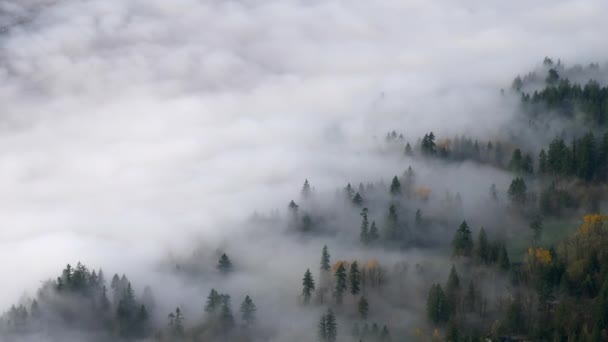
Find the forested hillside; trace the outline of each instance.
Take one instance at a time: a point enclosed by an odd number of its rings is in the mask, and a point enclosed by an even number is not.
[[[608,219],[606,212],[608,169],[608,85],[600,83],[606,71],[597,64],[571,67],[547,58],[534,72],[515,78],[511,87],[500,94],[505,103],[517,102],[513,127],[524,125],[539,138],[535,141],[515,133],[486,137],[442,135],[431,126],[423,136],[407,136],[407,127],[396,127],[388,132],[371,132],[384,138],[377,140],[374,153],[387,157],[395,168],[372,179],[355,179],[328,187],[316,186],[314,178],[306,179],[271,212],[256,212],[240,224],[248,232],[212,246],[205,243],[193,251],[181,250],[164,258],[158,267],[158,280],[116,274],[73,260],[52,279],[44,281],[36,293],[19,299],[1,316],[0,330],[3,341],[75,340],[88,341],[370,341],[607,341],[608,337]],[[197,292],[189,292],[185,301],[168,292],[168,284],[176,281],[195,285]],[[266,263],[256,263],[260,254],[266,255]],[[558,135],[548,126],[564,128]],[[313,251],[314,257],[295,248]],[[162,306],[155,293],[162,293]]]

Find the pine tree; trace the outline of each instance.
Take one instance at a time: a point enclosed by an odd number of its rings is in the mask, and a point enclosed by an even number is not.
[[[302,295],[304,299],[304,303],[307,304],[311,301],[310,300],[312,294],[315,290],[315,283],[312,274],[308,268],[306,272],[305,272],[302,284],[303,286]]]
[[[547,172],[547,157],[546,153],[544,149],[541,149],[538,159],[538,172],[539,174],[543,174]]]
[[[232,263],[226,253],[223,253],[220,258],[217,267],[219,271],[225,274],[231,273],[232,269]]]
[[[327,316],[324,312],[321,317],[318,326],[318,336],[320,341],[322,342],[326,342],[327,340]]]
[[[242,303],[240,308],[242,320],[244,321],[247,326],[249,326],[255,322],[256,318],[256,311],[257,309],[255,305],[249,296],[247,295],[243,302]]]
[[[323,248],[322,252],[321,263],[321,270],[324,271],[328,271],[331,269],[330,262],[330,254],[329,254],[327,246],[325,245]]]
[[[149,317],[149,315],[145,305],[140,305],[140,307],[135,318],[135,334],[140,337],[145,337],[147,334],[147,328]]]
[[[378,229],[376,225],[375,221],[372,221],[371,227],[369,233],[369,239],[370,243],[372,243],[376,241],[380,238]]]
[[[344,266],[341,262],[335,273],[336,280],[336,284],[335,288],[334,295],[338,304],[342,304],[342,301],[343,295],[347,288],[347,274]]]
[[[227,333],[231,331],[235,325],[234,317],[233,316],[230,305],[230,295],[223,295],[222,300],[220,316],[220,325],[222,332]]]
[[[362,216],[362,221],[360,231],[360,240],[363,245],[368,245],[370,242],[370,236],[368,226],[369,225],[368,218],[368,209],[364,207],[360,215]]]
[[[301,193],[302,198],[306,199],[309,198],[310,198],[312,192],[311,189],[308,179],[306,179],[302,188]]]
[[[484,228],[482,227],[480,230],[478,237],[478,240],[476,248],[476,255],[479,262],[487,264],[489,260],[489,248],[487,236]]]
[[[391,204],[389,208],[389,211],[387,219],[386,235],[386,239],[390,241],[395,241],[399,238],[398,223],[398,217],[395,205]]]
[[[369,310],[369,304],[365,297],[363,296],[362,295],[360,299],[358,302],[358,312],[360,316],[363,320],[367,319]]]
[[[397,177],[395,175],[394,178],[392,180],[390,187],[390,194],[394,196],[397,196],[401,195],[401,185]]]
[[[359,270],[357,261],[355,261],[351,264],[348,276],[350,285],[350,291],[353,296],[356,296],[360,291],[360,286],[361,278]]]
[[[407,156],[413,156],[413,151],[411,146],[409,142],[408,142],[405,147],[404,154]]]
[[[361,207],[363,204],[363,199],[359,192],[357,192],[354,196],[352,201],[353,205],[358,206],[356,207]]]
[[[509,197],[514,204],[518,205],[525,204],[527,197],[527,188],[524,180],[520,177],[516,177],[511,183],[509,187],[508,193]]]
[[[173,335],[180,338],[184,336],[184,328],[183,323],[184,319],[183,314],[180,308],[178,306],[175,311],[173,327]]]
[[[441,323],[447,322],[449,318],[449,308],[446,296],[442,289],[440,284],[435,284],[431,286],[427,300],[427,315],[430,321],[436,324]]]
[[[501,244],[498,257],[498,263],[500,268],[504,270],[509,270],[510,266],[510,261],[506,247],[504,244]]]
[[[473,248],[473,241],[471,236],[471,232],[465,220],[462,223],[456,232],[452,242],[453,252],[453,256],[471,256]]]
[[[221,304],[221,296],[216,290],[212,288],[209,295],[208,295],[206,304],[204,309],[206,313],[211,314],[212,314],[216,313],[219,308]]]
[[[453,264],[448,278],[446,286],[446,291],[445,293],[448,300],[449,308],[450,312],[454,313],[459,304],[460,288],[460,280],[457,272]]]
[[[473,281],[470,281],[468,289],[464,299],[465,309],[469,313],[474,311],[475,310],[476,298],[476,292],[475,287]]]
[[[337,325],[335,316],[332,310],[328,309],[326,316],[326,329],[327,335],[326,333],[327,338],[326,341],[329,342],[335,342],[337,339]]]

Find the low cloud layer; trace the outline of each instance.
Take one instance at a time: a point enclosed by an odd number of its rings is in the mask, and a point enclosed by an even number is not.
[[[554,56],[570,63],[588,63],[590,55],[602,62],[608,51],[605,42],[607,3],[603,1],[433,1],[294,1],[111,0],[107,1],[49,0],[0,1],[0,102],[0,256],[0,273],[18,275],[3,288],[0,305],[5,308],[26,289],[32,289],[66,263],[78,260],[127,272],[124,260],[147,265],[172,250],[183,248],[191,236],[219,242],[227,233],[225,222],[239,220],[252,212],[283,208],[306,177],[322,191],[332,191],[336,184],[388,178],[403,171],[400,163],[374,154],[375,148],[387,130],[402,130],[411,141],[430,130],[446,135],[467,132],[483,138],[499,133],[501,125],[509,121],[514,110],[501,99],[499,89],[507,87],[514,76],[533,67],[545,56]]]

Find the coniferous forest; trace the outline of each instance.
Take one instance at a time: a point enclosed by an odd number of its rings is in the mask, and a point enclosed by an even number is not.
[[[2,194],[0,253],[6,287],[0,301],[0,342],[200,341],[294,341],[345,342],[447,341],[451,342],[522,341],[581,342],[608,341],[608,66],[605,55],[576,56],[561,48],[563,56],[531,57],[510,66],[528,65],[505,76],[500,56],[475,66],[456,58],[447,64],[396,54],[393,30],[402,25],[399,13],[414,21],[413,10],[430,17],[436,8],[379,4],[217,2],[188,0],[167,2],[1,1],[0,101],[7,103],[0,115],[0,190]],[[445,40],[446,51],[468,54],[493,45],[478,37],[472,42]],[[462,11],[469,20],[486,23],[491,11]],[[443,70],[435,80],[423,79],[427,68]],[[458,27],[466,27],[464,18],[440,15]],[[365,68],[384,63],[397,74]],[[590,16],[605,6],[589,0]],[[522,25],[549,25],[537,19]],[[436,35],[423,27],[423,37]],[[455,10],[461,5],[441,4]]]

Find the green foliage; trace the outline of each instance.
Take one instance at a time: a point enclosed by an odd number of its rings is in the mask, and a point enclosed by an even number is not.
[[[508,194],[510,199],[513,204],[518,205],[522,205],[526,202],[527,198],[527,187],[525,182],[522,177],[516,177],[511,183],[509,187]]]
[[[342,304],[343,295],[347,288],[347,275],[346,270],[343,264],[344,263],[340,263],[334,275],[336,279],[336,283],[334,292],[334,296],[336,299],[337,304]]]
[[[305,304],[309,304],[312,294],[315,290],[315,283],[312,274],[308,268],[304,275],[304,277],[302,281],[303,291],[302,289],[302,294],[304,301]]]
[[[350,266],[348,277],[349,282],[350,286],[350,291],[353,296],[356,296],[360,291],[361,276],[359,270],[357,261],[354,261]]]
[[[226,253],[223,253],[220,258],[218,262],[217,269],[222,273],[227,274],[231,272],[233,267],[231,260],[229,258]]]
[[[358,307],[358,312],[360,316],[363,320],[367,319],[369,311],[369,304],[365,297],[366,296],[361,296],[358,302],[357,309]]]
[[[255,305],[249,296],[247,295],[242,303],[240,308],[241,316],[241,317],[243,321],[248,326],[252,325],[255,322],[256,318],[256,313],[257,309]]]
[[[328,271],[331,269],[330,262],[330,255],[328,251],[328,247],[325,245],[323,248],[322,252],[321,261],[321,270],[324,271]]]
[[[459,227],[452,241],[452,245],[453,251],[452,256],[463,256],[468,257],[472,255],[473,247],[474,245],[471,232],[466,222],[467,221],[463,221]]]
[[[433,284],[430,289],[427,300],[427,316],[430,321],[436,324],[444,323],[448,321],[450,317],[450,312],[448,300],[445,294],[442,289],[440,284]]]

